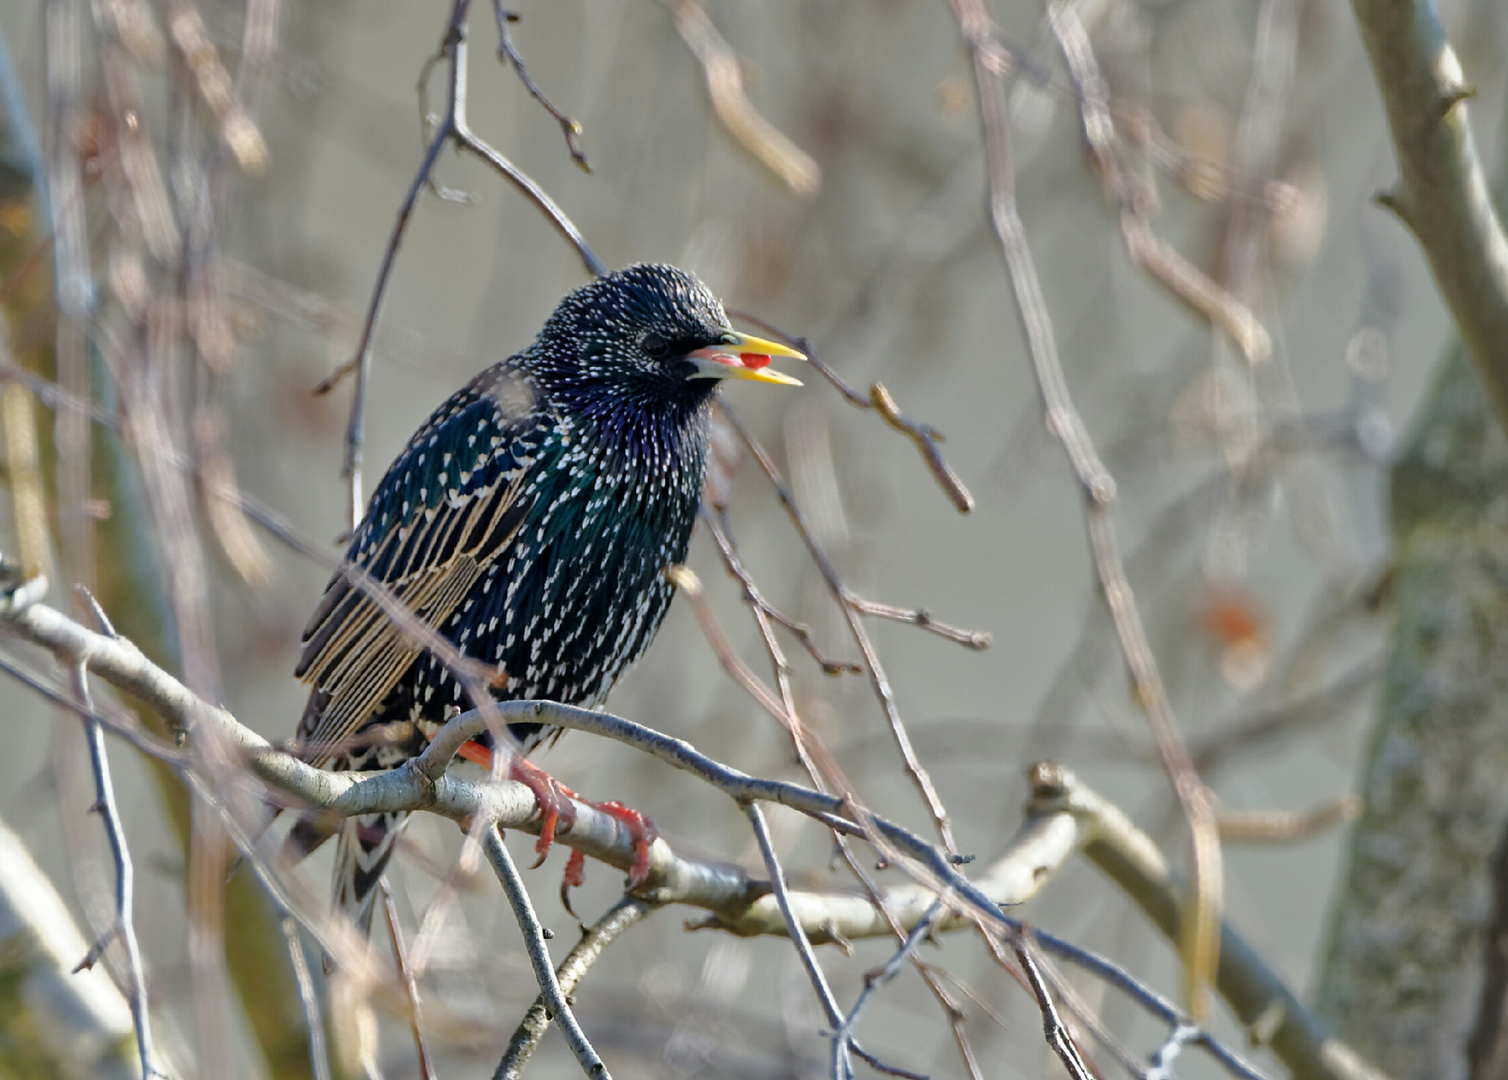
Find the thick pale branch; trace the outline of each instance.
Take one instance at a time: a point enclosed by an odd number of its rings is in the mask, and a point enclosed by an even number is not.
[[[873,828],[876,842],[895,852],[914,880],[879,891],[889,919],[862,893],[789,890],[790,914],[815,944],[894,934],[895,925],[913,930],[940,899],[948,910],[933,923],[936,932],[977,924],[1002,937],[1017,934],[1020,924],[1000,909],[1025,902],[1055,877],[1067,859],[1080,850],[1118,883],[1170,938],[1176,936],[1183,891],[1155,844],[1118,809],[1081,785],[1065,770],[1046,765],[1034,768],[1027,817],[1002,854],[971,879],[963,877],[947,854],[895,824],[867,815],[863,826],[846,817],[843,800],[796,784],[752,777],[699,754],[690,744],[621,718],[549,702],[500,702],[486,711],[505,723],[531,722],[585,731],[628,744],[713,786],[739,803],[778,802],[852,836]],[[243,726],[225,710],[200,701],[172,676],[152,665],[130,642],[93,633],[49,606],[17,603],[18,592],[0,593],[0,626],[70,661],[86,660],[94,674],[147,700],[184,733],[191,752],[202,732],[211,731],[271,787],[308,805],[339,815],[425,810],[465,822],[479,815],[504,827],[537,833],[539,812],[530,789],[516,782],[475,782],[451,775],[445,768],[465,740],[486,730],[489,718],[478,711],[455,718],[440,732],[425,755],[382,774],[331,773],[310,767]],[[1350,1080],[1381,1077],[1321,1027],[1235,933],[1225,928],[1217,985],[1244,1021],[1266,1034],[1271,1047],[1298,1075]],[[710,912],[698,925],[744,935],[788,935],[788,925],[765,881],[749,877],[739,866],[679,856],[661,837],[651,846],[649,878],[636,895],[651,904],[684,903]],[[633,839],[621,821],[577,801],[575,822],[559,841],[625,871],[634,860]],[[1042,945],[1149,1002],[1148,992],[1129,976],[1101,959],[1043,933]],[[1205,1046],[1239,1076],[1260,1075],[1206,1037]],[[1158,1015],[1178,1016],[1165,1002]]]
[[[456,718],[437,736],[427,753],[400,768],[379,774],[332,773],[309,766],[239,723],[228,711],[200,701],[174,677],[154,665],[129,641],[94,633],[46,604],[0,604],[0,620],[18,635],[73,662],[87,662],[94,674],[150,703],[192,743],[196,731],[211,731],[264,781],[307,806],[342,816],[401,810],[427,810],[462,822],[482,813],[506,828],[538,831],[538,810],[532,793],[523,784],[474,782],[443,771],[460,745],[486,729],[488,718],[478,711]],[[737,800],[778,802],[856,835],[862,828],[845,818],[843,800],[795,784],[759,779],[719,764],[685,743],[624,719],[549,702],[499,702],[493,710],[504,723],[534,722],[591,732],[635,746],[666,763],[697,776]],[[728,928],[744,934],[785,932],[771,900],[767,910],[758,903],[770,887],[731,865],[680,857],[660,838],[651,848],[651,874],[641,895],[656,902],[683,902],[710,911]],[[984,879],[1002,892],[991,896],[957,874],[944,854],[906,830],[877,819],[881,839],[915,862],[921,876],[952,881],[961,898],[978,913],[999,915],[997,905],[1021,903],[1052,877],[1071,849],[1061,846],[1047,855],[1036,826],[1028,827],[1027,866],[1002,862]],[[826,894],[794,892],[792,896],[815,942],[892,933],[890,926],[862,895],[832,894],[833,910],[824,907]],[[626,825],[583,802],[576,802],[576,823],[559,837],[563,843],[625,870],[633,864],[633,842]],[[936,894],[920,884],[894,889],[896,902],[919,919]]]
[[[1222,923],[1216,988],[1247,1027],[1252,1041],[1266,1044],[1290,1069],[1294,1076],[1311,1080],[1383,1080],[1385,1074],[1361,1059],[1349,1046],[1333,1036],[1238,934]],[[1033,793],[1028,818],[1055,810],[1068,811],[1085,834],[1079,839],[1085,856],[1116,882],[1169,940],[1177,940],[1187,891],[1149,836],[1139,830],[1120,809],[1078,782],[1071,772],[1041,764],[1033,769]]]

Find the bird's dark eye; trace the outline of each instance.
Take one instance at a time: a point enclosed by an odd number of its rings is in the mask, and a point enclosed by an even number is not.
[[[641,347],[646,355],[655,360],[665,360],[670,354],[670,344],[658,334],[651,333],[642,338]]]

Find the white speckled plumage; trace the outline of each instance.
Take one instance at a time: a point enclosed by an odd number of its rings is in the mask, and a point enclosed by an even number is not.
[[[499,672],[493,693],[501,699],[544,698],[595,708],[651,641],[673,596],[664,568],[684,560],[700,496],[707,448],[707,413],[717,382],[688,377],[686,354],[720,341],[730,330],[721,306],[695,278],[671,267],[640,265],[599,280],[565,297],[529,349],[486,370],[436,410],[380,481],[346,558],[378,581],[467,657]],[[339,770],[393,767],[422,749],[426,732],[469,704],[465,690],[440,659],[425,651],[343,574],[335,576],[310,621],[297,674],[313,687],[297,735],[306,760]],[[365,818],[341,834],[336,896],[357,918],[369,917],[371,891],[387,862],[401,818]],[[318,823],[305,820],[295,827],[295,842],[306,851],[324,838]],[[538,727],[515,730],[527,744],[541,737]]]

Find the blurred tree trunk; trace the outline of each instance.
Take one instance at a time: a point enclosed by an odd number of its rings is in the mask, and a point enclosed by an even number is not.
[[[1385,1066],[1396,1080],[1508,1080],[1508,802],[1508,446],[1489,394],[1460,339],[1448,349],[1412,434],[1391,469],[1390,488],[1394,559],[1392,593],[1395,621],[1379,719],[1360,782],[1366,810],[1354,830],[1346,873],[1334,910],[1319,982],[1317,1008],[1358,1051]],[[1508,169],[1500,165],[1494,198],[1500,210],[1508,200]]]
[[[1496,935],[1487,935],[1495,890],[1493,866],[1508,817],[1508,458],[1508,447],[1474,367],[1458,343],[1446,359],[1417,429],[1392,470],[1391,489],[1395,560],[1393,594],[1396,622],[1381,715],[1361,784],[1366,810],[1353,835],[1348,872],[1332,923],[1319,994],[1319,1009],[1359,1051],[1386,1066],[1397,1080],[1504,1076],[1467,1069],[1468,1048],[1481,1002],[1504,989],[1483,984],[1484,963],[1497,955]],[[1495,1046],[1500,1016],[1491,1018],[1477,1037]]]

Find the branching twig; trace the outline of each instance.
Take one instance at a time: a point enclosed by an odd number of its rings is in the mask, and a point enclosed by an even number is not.
[[[761,328],[806,354],[809,366],[820,374],[852,405],[860,409],[875,411],[891,427],[911,439],[938,485],[960,513],[969,513],[975,505],[973,496],[946,460],[940,448],[946,437],[934,427],[911,420],[901,413],[889,390],[881,383],[873,383],[867,395],[849,384],[831,367],[821,360],[808,338],[791,336],[767,321],[745,312],[735,312],[736,317]]]
[[[419,194],[430,181],[441,150],[449,142],[478,156],[524,194],[576,250],[588,272],[600,276],[607,270],[566,215],[541,187],[492,147],[471,132],[466,118],[467,86],[467,22],[470,0],[454,0],[439,50],[431,62],[449,60],[445,111],[434,129],[420,165],[403,200],[380,267],[354,359],[325,379],[315,392],[326,392],[353,369],[358,376],[346,433],[345,456],[342,474],[350,486],[351,528],[359,523],[364,502],[361,477],[364,409],[376,327],[396,257]]]
[[[1401,175],[1396,189],[1378,198],[1415,233],[1479,373],[1493,398],[1500,424],[1508,425],[1508,243],[1477,154],[1467,112],[1467,100],[1472,94],[1433,4],[1423,0],[1352,0],[1352,7],[1381,91]]]
[[[153,1061],[150,1016],[143,962],[134,924],[134,869],[117,808],[102,725],[87,715],[84,721],[96,791],[95,809],[99,812],[110,846],[115,868],[116,933],[125,947],[129,977],[127,996],[135,1029],[142,1080],[150,1080],[160,1073]],[[85,663],[79,662],[72,667],[73,689],[84,710],[94,712]]]
[[[555,972],[543,931],[518,871],[503,841],[501,829],[488,827],[483,838],[483,845],[498,877],[519,925],[528,955],[548,1010],[587,1077],[610,1079],[610,1073],[581,1030]]]
[[[576,141],[583,131],[579,123],[555,107],[528,75],[521,55],[513,42],[510,28],[520,17],[517,13],[505,8],[502,0],[493,0],[493,9],[499,37],[498,57],[512,66],[518,78],[528,92],[559,125],[572,160],[585,172],[591,172],[586,156]]]
[[[931,933],[934,921],[943,911],[942,902],[935,902],[923,917],[910,931],[899,948],[882,967],[865,975],[864,986],[850,1011],[844,1015],[833,1036],[833,1069],[835,1074],[843,1063],[841,1050],[851,1042],[854,1030],[877,989],[892,980],[899,972],[902,966],[912,958],[918,945]]]
[[[616,717],[546,702],[501,702],[492,710],[503,723],[534,723],[585,730],[629,744],[710,784],[738,802],[776,801],[851,835],[870,837],[900,853],[916,882],[885,890],[882,905],[902,927],[914,928],[943,893],[951,910],[937,920],[938,931],[982,922],[1004,936],[1020,926],[999,909],[1034,895],[1070,854],[1080,848],[1135,899],[1166,934],[1177,935],[1181,889],[1151,840],[1133,827],[1125,815],[1090,792],[1065,771],[1043,766],[1034,771],[1031,811],[1004,856],[983,869],[975,881],[962,876],[947,854],[901,827],[870,814],[862,825],[846,817],[844,800],[798,785],[754,778],[697,753],[689,744]],[[450,720],[423,755],[403,767],[375,776],[323,772],[275,749],[224,711],[197,700],[177,680],[149,663],[131,643],[94,634],[44,604],[15,604],[15,592],[0,589],[0,625],[70,661],[86,661],[92,672],[150,702],[180,730],[212,732],[240,753],[259,777],[286,793],[342,816],[393,810],[430,810],[460,821],[479,815],[512,828],[537,829],[538,808],[532,793],[520,783],[479,784],[454,777],[445,768],[463,742],[488,729],[481,710]],[[1356,1055],[1329,1034],[1235,934],[1226,928],[1217,986],[1245,1021],[1279,1009],[1282,1018],[1271,1033],[1271,1047],[1292,1069],[1341,1078],[1332,1063]],[[788,934],[787,924],[766,882],[752,881],[735,867],[677,856],[662,837],[651,848],[651,872],[641,896],[655,903],[680,902],[703,907],[715,916],[702,924],[742,934]],[[865,896],[792,890],[787,897],[791,913],[815,942],[894,933],[892,925]],[[622,823],[584,803],[576,803],[576,823],[559,841],[622,868],[632,866],[635,843]],[[1068,943],[1041,933],[1042,946],[1112,982],[1169,1023],[1184,1022],[1180,1013],[1120,968]],[[231,827],[230,834],[264,884],[288,907],[284,891],[244,832]],[[1249,1079],[1260,1075],[1208,1036],[1201,1043],[1229,1072]],[[183,771],[201,797],[214,797],[188,764]],[[333,955],[338,946],[327,932],[316,936]]]
[[[1074,1080],[1095,1080],[1057,1011],[1055,1002],[1038,966],[1027,935],[1022,933],[1014,936],[1011,942],[1013,949],[1037,1001],[1043,1017],[1044,1035],[1048,1044],[1058,1056],[1065,1069]]]
[[[766,600],[745,568],[731,539],[723,525],[704,507],[700,515],[719,550],[728,573],[739,582],[745,602],[754,609],[761,622],[766,619],[785,627],[801,644],[826,675],[838,675],[846,673],[861,674],[863,669],[856,663],[833,660],[822,653],[814,641],[810,627],[793,619],[774,607]],[[777,660],[777,670],[782,662]]]
[[[581,938],[555,971],[562,991],[568,997],[573,995],[580,981],[605,951],[622,933],[654,912],[659,906],[635,897],[624,896],[590,927],[584,927]],[[525,1065],[548,1029],[550,1016],[542,993],[530,1008],[514,1033],[492,1080],[518,1080]]]
[[[892,689],[867,630],[852,602],[854,598],[810,530],[786,483],[766,450],[724,402],[719,407],[756,459],[772,485],[782,506],[791,520],[844,616],[851,633],[863,656],[873,689],[879,700],[908,773],[926,803],[949,854],[958,854],[946,810],[928,773],[917,756],[899,712]]]

